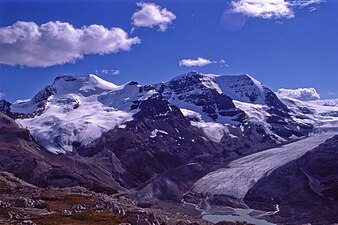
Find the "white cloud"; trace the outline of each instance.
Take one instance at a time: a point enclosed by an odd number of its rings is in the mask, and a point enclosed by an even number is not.
[[[150,3],[140,2],[136,5],[142,8],[141,9],[135,12],[132,17],[132,24],[136,27],[148,27],[159,26],[159,30],[161,31],[165,31],[168,27],[168,25],[172,23],[172,21],[176,19],[176,18],[175,14],[169,11],[165,8],[161,8],[161,7],[153,3]]]
[[[183,59],[179,61],[179,65],[182,66],[190,67],[197,66],[201,67],[213,63],[213,62],[208,59],[202,58],[203,57],[199,57],[196,59]]]
[[[310,7],[309,10],[309,12],[313,12],[317,10],[317,8],[315,7]]]
[[[97,70],[96,73],[98,73],[108,75],[118,75],[120,74],[120,70],[116,69],[103,69],[100,71]]]
[[[211,64],[220,64],[221,67],[226,66],[230,66],[224,61],[226,60],[222,59],[218,61],[212,61],[208,59],[200,57],[196,58],[198,59],[183,59],[179,61],[179,65],[181,66],[192,67],[198,66],[200,67],[205,66]]]
[[[236,0],[231,2],[231,11],[234,13],[240,13],[245,15],[249,17],[259,17],[267,19],[268,18],[285,18],[283,17],[289,18],[294,17],[294,13],[292,9],[290,8],[290,4],[284,0]]]
[[[305,7],[308,6],[315,4],[317,4],[322,3],[327,1],[325,0],[294,0],[290,2],[292,3],[291,4],[295,6]]]
[[[0,98],[4,97],[6,95],[4,94],[6,93],[0,92]]]
[[[289,89],[285,89],[281,88],[283,89],[279,89],[277,93],[282,96],[291,98],[298,99],[304,101],[316,100],[320,99],[320,95],[317,92],[315,88],[307,88]]]
[[[224,59],[222,59],[218,61],[213,61],[213,63],[217,63],[220,64],[220,67],[225,67],[223,66],[228,67],[229,67],[229,63],[228,65]]]
[[[130,50],[132,45],[140,43],[140,39],[136,37],[129,38],[127,33],[123,30],[119,28],[113,28],[109,29],[99,25],[84,26],[79,29],[74,28],[71,24],[57,21],[53,21],[40,25],[33,22],[23,22],[19,21],[10,26],[0,28],[0,64],[16,65],[20,65],[32,67],[45,67],[62,64],[75,61],[84,57],[84,55],[93,54],[97,54],[101,55]]]
[[[230,13],[237,13],[242,14],[248,17],[258,17],[266,19],[294,18],[295,14],[295,10],[298,6],[301,8],[320,3],[325,2],[325,0],[232,0],[230,3]]]

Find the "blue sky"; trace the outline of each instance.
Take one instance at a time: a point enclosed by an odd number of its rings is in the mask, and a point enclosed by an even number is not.
[[[32,1],[0,0],[0,92],[3,98],[13,101],[32,97],[37,91],[53,81],[55,77],[64,74],[86,75],[93,72],[106,79],[120,85],[134,79],[142,84],[166,81],[175,76],[194,70],[206,73],[227,74],[242,74],[247,73],[259,80],[274,91],[284,88],[314,87],[321,94],[322,98],[338,98],[338,1],[332,0],[323,1],[319,0],[277,0],[270,11],[261,11],[260,0],[172,0],[144,1],[150,5],[135,4],[139,1],[124,0],[88,1]],[[103,26],[106,32],[113,27],[121,28],[127,36],[118,46],[104,47],[117,40],[114,31],[109,31],[113,36],[108,39],[91,39],[87,41],[74,41],[77,47],[62,45],[45,37],[38,40],[44,41],[44,48],[37,48],[33,41],[26,40],[19,44],[9,41],[8,31],[13,32],[13,25],[19,21],[29,22],[38,27],[45,23],[59,21],[70,24],[79,32],[94,24]],[[152,5],[165,14],[162,22],[136,15],[132,20],[134,13]],[[201,66],[184,66],[202,63],[195,61],[199,57],[204,59],[207,65]],[[249,1],[258,2],[257,5],[247,5]],[[29,59],[34,47],[34,58]],[[66,53],[60,51],[64,46]],[[73,38],[73,34],[65,38]],[[188,60],[184,64],[182,59]]]

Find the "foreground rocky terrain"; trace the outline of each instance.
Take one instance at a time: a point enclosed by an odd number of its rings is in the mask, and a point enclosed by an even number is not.
[[[65,225],[89,225],[93,224],[108,225],[128,224],[135,225],[208,225],[211,223],[180,213],[167,211],[162,209],[142,208],[138,207],[135,202],[122,196],[115,196],[93,192],[83,187],[61,188],[40,188],[19,179],[7,172],[0,172],[0,224],[27,225],[50,225],[54,224]],[[244,222],[232,222],[222,221],[217,225],[252,225]]]
[[[27,183],[6,172],[0,172],[0,224],[24,224],[31,225],[35,224],[39,225],[60,224],[70,224],[74,225],[99,224],[106,225],[123,224],[143,225],[150,224],[178,224],[182,225],[187,224],[196,224],[207,225],[208,223],[202,220],[178,213],[172,213],[159,209],[143,209],[136,206],[136,203],[124,197],[114,197],[109,195],[92,192],[80,187],[66,188],[40,188]]]

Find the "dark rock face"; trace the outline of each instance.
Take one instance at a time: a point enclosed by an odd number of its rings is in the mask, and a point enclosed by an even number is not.
[[[93,164],[69,155],[58,156],[50,153],[41,146],[38,145],[32,138],[28,130],[20,128],[11,118],[1,113],[0,114],[0,171],[6,171],[12,173],[16,176],[30,183],[43,187],[52,186],[61,187],[81,185],[97,191],[116,192],[118,186],[116,183],[110,176],[106,175]]]
[[[182,120],[183,123],[184,121],[184,126],[190,126],[189,122],[185,119],[179,108],[170,104],[167,100],[164,99],[162,95],[158,94],[156,94],[151,97],[145,101],[141,102],[139,106],[140,111],[134,115],[136,120],[148,119],[151,120]]]
[[[54,92],[53,86],[49,85],[37,93],[29,102],[29,104],[34,105],[35,105],[37,109],[33,112],[29,114],[26,114],[14,112],[11,111],[11,103],[4,100],[0,100],[0,111],[13,119],[32,118],[32,117],[40,115],[45,111],[48,100],[49,97],[53,95],[55,91]],[[26,103],[21,103],[24,104],[28,104]]]
[[[46,102],[50,96],[52,96],[55,92],[55,91],[52,85],[51,85],[47,86],[47,87],[43,89],[34,96],[33,99],[34,103],[42,104]]]
[[[276,96],[276,94],[266,87],[264,87],[265,96],[265,100],[268,107],[269,106],[274,114],[281,116],[288,117],[289,119],[290,115],[288,114],[290,111],[286,105]]]
[[[299,123],[292,119],[290,112],[291,112],[285,104],[268,88],[264,87],[266,102],[267,106],[270,106],[268,111],[271,116],[266,121],[271,125],[272,132],[283,138],[289,138],[293,135],[300,137],[308,135],[312,131],[313,127],[311,125],[307,125],[302,123]]]
[[[338,221],[337,210],[338,212],[338,135],[322,144],[313,150],[307,153],[302,157],[281,167],[274,171],[271,175],[260,180],[247,194],[244,201],[251,207],[266,210],[275,210],[275,205],[279,204],[280,212],[275,215],[274,220],[280,223],[305,224],[303,223],[320,224],[331,224]]]
[[[236,120],[241,121],[245,117],[245,113],[241,109],[236,108],[231,98],[223,94],[218,93],[217,91],[209,88],[203,85],[201,78],[204,76],[195,72],[192,72],[182,76],[178,79],[174,79],[166,84],[159,85],[157,89],[167,100],[171,100],[172,92],[176,95],[178,99],[176,100],[187,102],[193,104],[197,106],[201,106],[204,112],[211,118],[215,121],[221,116],[237,116]]]
[[[226,135],[222,138],[221,143],[225,147],[230,149],[234,152],[239,155],[247,155],[256,152],[264,150],[277,146],[275,139],[273,139],[271,135],[266,134],[265,130],[259,125],[246,124],[242,126],[242,130],[240,127],[229,127],[229,132],[237,137],[230,137]]]
[[[0,112],[2,112],[6,113],[6,114],[10,112],[10,109],[11,103],[6,101],[7,100],[0,100]]]

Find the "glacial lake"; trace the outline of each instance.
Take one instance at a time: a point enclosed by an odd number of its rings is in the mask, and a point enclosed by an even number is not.
[[[273,223],[271,223],[263,219],[259,219],[252,216],[250,216],[250,213],[254,211],[251,209],[232,209],[235,211],[234,214],[228,215],[204,215],[202,218],[202,219],[212,223],[217,223],[225,220],[234,222],[237,221],[243,221],[249,223],[250,223],[257,225],[277,225]]]

